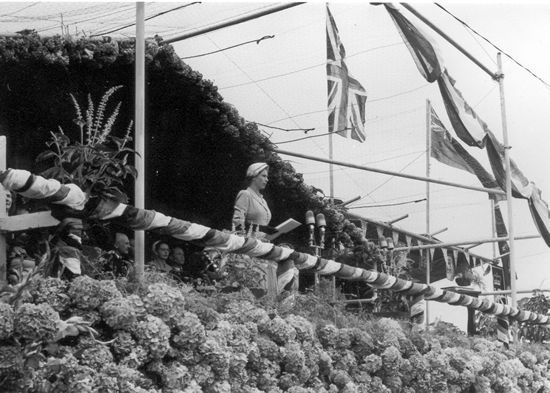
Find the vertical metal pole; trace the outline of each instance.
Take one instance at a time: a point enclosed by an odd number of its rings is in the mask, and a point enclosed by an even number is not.
[[[491,215],[492,231],[491,235],[493,238],[497,237],[496,232],[496,224],[495,209],[495,205],[496,203],[494,198],[490,198],[491,211]],[[493,258],[494,260],[497,256],[497,243],[492,243]]]
[[[431,121],[431,103],[427,98],[426,103],[426,177],[429,178],[430,176],[430,167],[431,145],[431,129],[430,125]],[[426,233],[428,237],[430,233],[430,183],[426,181]],[[426,282],[429,286],[431,278],[430,276],[431,264],[431,255],[429,251],[426,254]],[[426,327],[430,326],[429,325],[429,302],[426,302],[426,312],[425,310]]]
[[[497,55],[498,71],[498,80],[500,93],[501,115],[505,159],[506,175],[506,191],[508,220],[508,229],[510,256],[509,258],[510,264],[510,283],[512,307],[517,307],[516,271],[515,264],[515,249],[514,232],[513,219],[512,198],[511,175],[510,155],[509,152],[510,148],[508,136],[506,116],[505,100],[503,80],[504,76],[502,72],[502,63],[501,54],[500,51]]]
[[[330,201],[334,203],[334,181],[333,164],[329,162],[329,181]],[[332,132],[328,134],[329,142],[329,160],[333,160],[333,134]]]
[[[5,284],[7,281],[7,247],[6,234],[0,232],[0,284]],[[0,136],[0,171],[6,170],[7,148],[7,142],[5,136]],[[0,182],[0,217],[7,217],[6,195],[9,191],[8,192]]]
[[[136,2],[136,33],[135,56],[135,149],[138,154],[135,159],[135,165],[138,175],[135,184],[135,199],[134,203],[137,208],[145,208],[145,199],[144,195],[145,187],[145,95],[145,43],[144,20],[144,2]],[[145,258],[144,252],[145,238],[144,231],[135,231],[135,258],[136,280],[141,281],[143,275]]]

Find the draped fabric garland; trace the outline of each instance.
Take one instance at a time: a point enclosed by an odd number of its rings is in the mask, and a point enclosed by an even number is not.
[[[420,299],[431,300],[452,305],[464,306],[498,316],[505,316],[521,322],[550,326],[550,316],[517,309],[504,304],[496,303],[486,297],[482,299],[441,289],[427,284],[417,283],[374,271],[342,264],[335,261],[313,256],[252,238],[243,237],[220,231],[198,224],[171,217],[152,210],[141,209],[111,200],[95,200],[89,197],[77,186],[73,184],[62,185],[56,180],[48,179],[32,174],[26,170],[8,169],[0,174],[0,181],[6,189],[19,193],[27,198],[46,199],[52,203],[68,207],[63,213],[66,217],[73,217],[106,220],[114,220],[119,224],[135,230],[147,230],[174,237],[181,240],[194,242],[201,245],[215,248],[223,252],[238,253],[269,260],[282,264],[291,260],[299,270],[312,269],[322,275],[330,275],[347,280],[362,281],[375,288],[389,290]]]

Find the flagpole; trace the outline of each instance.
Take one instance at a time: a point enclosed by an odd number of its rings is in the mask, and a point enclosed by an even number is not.
[[[333,166],[332,161],[329,165],[329,179],[330,201],[333,205],[334,202],[334,179]],[[333,161],[333,134],[331,131],[328,136],[329,138],[329,160]],[[332,298],[334,302],[336,299],[336,285],[335,278],[333,275],[331,278],[331,286]],[[317,275],[315,278],[315,283],[318,284],[319,279]]]
[[[330,200],[332,204],[334,201],[334,183],[333,162],[332,164],[333,158],[333,134],[331,131],[328,136],[329,140],[329,160],[331,161],[329,164],[329,184]]]
[[[430,123],[431,105],[430,101],[426,98],[426,178],[430,178],[430,167],[431,145],[431,130]],[[429,238],[430,235],[430,182],[426,182],[426,233]],[[430,285],[431,256],[430,252],[426,252],[426,284]],[[426,327],[429,327],[429,302],[426,302]]]
[[[516,271],[515,262],[515,249],[514,234],[513,219],[512,196],[511,171],[510,156],[509,152],[510,148],[508,137],[505,102],[504,87],[503,81],[504,75],[502,72],[502,62],[500,51],[497,55],[498,71],[498,80],[500,93],[501,115],[505,160],[506,172],[506,191],[508,218],[508,227],[509,247],[510,255],[509,259],[510,269],[510,283],[512,307],[517,307]]]
[[[328,143],[328,157],[331,162],[328,165],[329,189],[330,203],[334,204],[334,166],[332,162],[334,155],[334,148],[333,144],[332,137],[333,132],[331,132],[329,124]],[[333,275],[331,282],[332,300],[336,300],[336,280]],[[319,283],[319,276],[315,274],[315,282],[316,290]],[[326,3],[327,10],[327,14],[324,18],[328,18],[328,3]],[[327,66],[328,64],[328,52],[327,54]]]

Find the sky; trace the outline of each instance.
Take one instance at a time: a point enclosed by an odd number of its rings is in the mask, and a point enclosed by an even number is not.
[[[235,106],[246,120],[283,128],[316,128],[306,135],[300,131],[284,131],[261,126],[275,143],[327,133],[325,6],[321,1],[301,5],[245,23],[174,43],[175,50],[182,58],[199,55],[267,36],[275,37],[214,54],[185,59],[190,66],[215,83],[224,99]],[[348,70],[367,90],[366,117],[366,143],[334,136],[334,159],[347,162],[418,175],[426,175],[426,100],[430,101],[445,125],[451,130],[437,86],[427,82],[421,77],[385,8],[364,2],[329,3],[346,50]],[[544,198],[550,201],[550,178],[547,174],[547,161],[550,156],[550,88],[503,55],[505,109],[512,156],[525,175],[542,189]],[[550,84],[550,6],[543,3],[454,3],[442,3],[451,12]],[[135,15],[134,3],[113,2],[97,3],[18,2],[1,4],[0,32],[11,33],[31,27],[43,35],[59,34],[63,28],[74,36],[99,34],[131,24]],[[443,241],[492,238],[490,203],[485,193],[432,184],[430,188],[431,202],[430,227],[432,231],[449,228],[437,237]],[[446,66],[467,101],[502,142],[501,104],[498,84],[469,60],[400,6],[404,15],[416,23],[437,42]],[[188,3],[156,2],[145,4],[146,18],[168,11],[146,22],[146,35],[168,38],[273,5],[269,3],[204,2],[173,10]],[[426,195],[426,183],[335,166],[335,197],[345,200],[361,196],[352,206],[392,204],[423,199]],[[550,288],[550,250],[541,239],[516,241],[517,289]],[[496,49],[471,32],[433,3],[414,3],[414,7],[493,71],[497,70]],[[426,232],[426,202],[418,202],[393,206],[355,208],[352,212],[385,221],[408,214],[408,218],[398,222],[401,228],[420,233]],[[303,175],[307,183],[329,192],[328,164],[284,156]],[[281,149],[328,158],[328,136],[319,136],[300,141],[278,144]],[[513,220],[516,235],[537,234],[525,200],[513,200]],[[430,177],[479,186],[473,175],[444,165],[432,159]],[[469,147],[468,151],[490,169],[484,150]],[[481,245],[471,250],[491,258],[492,245]],[[135,36],[135,28],[131,26],[111,34],[120,37]],[[506,206],[502,205],[503,214],[507,217]]]

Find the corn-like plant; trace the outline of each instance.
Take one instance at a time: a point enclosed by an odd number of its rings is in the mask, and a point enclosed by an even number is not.
[[[119,101],[108,115],[108,106],[111,96],[123,86],[115,86],[106,91],[96,108],[89,93],[87,99],[87,107],[84,113],[74,95],[70,94],[76,117],[73,121],[78,127],[80,132],[80,141],[72,141],[62,128],[58,126],[58,132],[51,132],[51,139],[47,144],[49,150],[44,151],[37,157],[37,161],[51,161],[53,165],[41,173],[45,177],[58,179],[61,183],[73,183],[79,186],[90,196],[97,197],[113,198],[121,202],[128,203],[128,198],[123,189],[123,183],[127,176],[136,177],[137,173],[134,167],[128,163],[129,156],[137,153],[126,145],[132,140],[130,134],[133,124],[131,120],[122,138],[112,135],[116,121],[120,111],[121,103]]]

